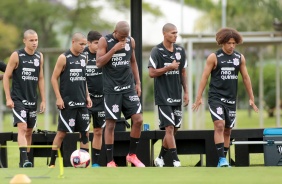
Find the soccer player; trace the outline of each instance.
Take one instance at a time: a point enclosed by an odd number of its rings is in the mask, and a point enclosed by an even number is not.
[[[104,99],[106,124],[104,135],[107,158],[107,167],[116,167],[113,157],[114,131],[116,121],[121,118],[121,112],[123,112],[124,117],[127,119],[131,118],[132,122],[132,127],[130,135],[130,146],[128,155],[126,156],[126,160],[138,167],[146,167],[137,157],[136,154],[137,145],[138,145],[141,133],[142,122],[143,122],[141,105],[139,97],[141,94],[141,87],[135,53],[135,42],[133,38],[129,36],[130,26],[126,21],[119,21],[116,25],[113,33],[100,38],[98,45],[98,48],[96,61],[96,65],[100,68],[102,67],[103,71]]]
[[[181,165],[180,161],[177,154],[175,139],[175,135],[177,131],[180,127],[182,122],[182,87],[184,92],[183,100],[184,102],[184,106],[187,106],[189,102],[186,72],[187,62],[186,58],[185,49],[179,45],[175,44],[177,37],[178,32],[176,26],[170,23],[164,25],[162,30],[164,39],[163,41],[152,49],[150,57],[148,66],[149,70],[149,76],[154,78],[154,89],[155,103],[158,107],[159,125],[160,130],[165,130],[165,134],[159,156],[154,161],[156,167],[163,167],[165,164],[163,158],[166,152],[170,151],[172,155],[173,163],[174,167],[180,167]]]
[[[207,59],[198,90],[195,102],[192,106],[192,110],[196,111],[202,103],[202,95],[208,79],[211,74],[211,78],[209,86],[208,101],[210,113],[214,124],[214,140],[219,159],[217,167],[229,167],[229,164],[225,157],[230,145],[230,139],[231,131],[234,126],[236,118],[236,103],[238,80],[238,73],[241,73],[246,90],[249,97],[249,105],[253,108],[255,112],[259,112],[257,106],[255,105],[251,82],[246,66],[246,61],[244,55],[234,50],[237,44],[242,43],[242,37],[237,30],[230,28],[221,28],[216,34],[216,43],[222,47],[214,53],[210,54]]]
[[[28,153],[31,149],[27,146],[30,146],[32,142],[32,133],[33,129],[36,125],[37,111],[37,85],[38,87],[42,102],[40,104],[40,113],[45,112],[45,97],[44,86],[43,63],[43,54],[37,51],[38,43],[38,35],[34,30],[30,29],[24,32],[24,38],[23,40],[25,47],[12,53],[10,57],[4,73],[3,82],[4,89],[6,96],[6,103],[7,107],[11,108],[13,112],[13,116],[14,120],[13,125],[18,128],[18,135],[17,139],[19,147],[20,153],[20,167],[32,167],[32,163],[28,159]],[[12,88],[10,92],[10,78],[12,78]]]
[[[80,149],[87,151],[89,150],[88,143],[89,119],[88,107],[89,109],[92,105],[92,101],[91,101],[87,87],[86,78],[86,72],[87,56],[82,53],[87,43],[87,41],[84,35],[80,33],[75,33],[72,37],[72,41],[71,48],[67,51],[59,56],[56,63],[51,79],[51,82],[57,99],[56,104],[60,112],[59,111],[58,127],[56,135],[53,141],[53,145],[51,153],[51,159],[49,164],[49,168],[54,168],[57,154],[57,150],[60,149],[63,140],[67,132],[71,133],[76,131],[80,133],[80,140],[81,144]],[[57,82],[60,77],[60,84]]]
[[[2,61],[0,61],[0,71],[5,72],[6,68],[6,64]],[[0,80],[4,79],[3,78],[3,75],[5,74],[0,74]]]
[[[102,69],[96,66],[96,54],[98,47],[98,42],[102,35],[96,31],[90,31],[87,36],[87,41],[88,47],[84,48],[84,52],[88,57],[88,62],[86,68],[86,76],[89,93],[92,101],[92,107],[88,109],[90,118],[93,117],[93,128],[92,153],[92,167],[99,167],[98,161],[101,149],[102,143],[102,137],[103,129],[105,126],[105,120],[104,101],[103,86],[102,73]]]

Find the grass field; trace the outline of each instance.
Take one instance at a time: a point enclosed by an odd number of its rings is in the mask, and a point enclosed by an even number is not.
[[[9,168],[0,169],[0,184],[8,183],[15,174],[26,174],[31,178],[32,184],[37,183],[43,184],[48,183],[56,184],[73,183],[172,183],[170,182],[180,183],[246,183],[250,184],[255,183],[270,183],[279,182],[282,178],[281,171],[281,167],[264,167],[263,154],[251,154],[250,158],[251,166],[247,167],[218,168],[202,167],[193,167],[199,160],[199,155],[180,155],[180,159],[183,167],[179,168],[157,168],[153,167],[143,168],[119,167],[121,168],[89,168],[83,169],[64,167],[64,178],[58,178],[60,172],[59,168],[52,169],[48,169],[46,165],[46,158],[35,158],[35,167],[27,169],[19,169],[18,167],[19,153],[17,148],[8,148],[8,157]],[[237,128],[259,128],[259,114],[253,113],[250,118],[247,111],[238,110],[237,119]],[[154,112],[143,112],[144,123],[150,123],[150,130],[158,129]],[[5,132],[10,131],[17,132],[16,128],[13,128],[11,124],[11,116],[5,116],[3,123],[3,128]],[[210,115],[207,111],[204,118],[206,121],[199,126],[193,126],[202,129],[213,129],[213,125],[210,119]],[[276,127],[275,118],[268,118],[264,113],[264,127]],[[44,129],[43,117],[41,114],[38,118],[38,129]],[[160,140],[155,145],[155,155],[158,154],[160,146]],[[56,125],[50,125],[50,130],[56,130]],[[231,146],[231,158],[234,158],[234,152]],[[17,145],[13,142],[8,142],[8,145]],[[184,116],[184,124],[187,118],[186,113]],[[198,116],[193,118],[197,121]]]
[[[19,169],[1,169],[0,174],[0,183],[3,184],[9,183],[11,176],[21,173],[25,174],[31,178],[33,184],[72,184],[81,183],[94,184],[96,183],[103,184],[101,183],[110,184],[114,183],[117,184],[137,183],[144,184],[175,183],[180,184],[188,183],[215,184],[227,183],[232,184],[265,184],[278,183],[282,179],[281,168],[277,167],[238,167],[226,168],[196,167],[166,168],[154,168],[156,167],[138,168],[125,167],[115,168],[104,168],[88,168],[84,169],[72,168],[65,168],[64,174],[64,178],[58,178],[59,172],[58,168],[52,169],[43,168]],[[47,179],[38,177],[46,174]]]

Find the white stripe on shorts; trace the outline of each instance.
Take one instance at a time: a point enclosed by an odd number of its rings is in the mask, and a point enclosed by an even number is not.
[[[69,131],[70,133],[74,133],[73,132],[66,121],[64,119],[61,113],[61,110],[60,112],[60,116],[59,114],[60,118],[66,127]]]
[[[117,120],[118,119],[111,111],[108,107],[104,99],[104,105],[108,113],[111,115],[113,119]]]
[[[86,132],[89,131],[90,127],[90,124],[88,124],[88,126],[86,130],[85,129]]]
[[[179,122],[179,123],[174,127],[179,128],[182,123],[182,117]]]
[[[103,128],[106,126],[106,122],[104,121],[103,125],[100,127]]]
[[[17,116],[19,120],[22,120],[20,121],[26,123],[26,122],[14,109],[13,107],[12,109],[13,113]]]
[[[175,125],[174,121],[162,111],[160,107],[159,108],[159,109],[162,115],[174,125]]]
[[[231,122],[230,128],[233,128],[236,120],[236,119],[235,117],[232,123]]]
[[[136,113],[137,114],[139,114],[141,111],[142,106],[140,102],[140,104],[139,107]]]
[[[209,105],[209,109],[212,114],[216,117],[217,117],[218,120],[224,120],[219,116],[213,111],[212,110]]]

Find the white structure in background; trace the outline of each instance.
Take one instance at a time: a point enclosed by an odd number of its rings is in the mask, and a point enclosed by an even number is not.
[[[142,38],[143,45],[155,45],[163,40],[162,32],[162,28],[165,23],[172,23],[176,25],[178,29],[179,33],[194,33],[194,24],[197,19],[202,14],[198,10],[186,6],[182,6],[181,3],[182,0],[179,0],[179,2],[170,0],[154,0],[156,1],[148,0],[143,0],[143,2],[150,3],[153,7],[158,7],[163,14],[163,17],[155,17],[148,13],[142,13]],[[124,20],[130,22],[130,11],[122,13],[112,8],[110,4],[106,1],[102,0],[97,1],[93,2],[93,6],[102,6],[104,7],[100,15],[109,21],[115,23],[121,20]],[[76,0],[60,0],[65,4],[70,7],[74,7],[76,4]],[[181,42],[181,38],[179,36],[178,42]]]

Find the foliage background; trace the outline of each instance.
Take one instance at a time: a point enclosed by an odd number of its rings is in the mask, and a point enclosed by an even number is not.
[[[118,11],[122,14],[130,14],[130,0],[104,0],[102,4],[100,0],[72,0],[68,1],[60,0],[13,0],[11,1],[0,1],[0,59],[6,62],[13,51],[23,46],[22,39],[24,30],[31,28],[37,31],[39,36],[39,50],[43,50],[49,48],[55,48],[56,52],[50,54],[49,59],[49,76],[50,76],[59,53],[69,47],[71,35],[75,32],[80,31],[86,34],[92,29],[99,31],[104,35],[113,31],[113,26],[118,20],[112,22],[100,14],[102,10],[110,11],[114,9]],[[279,24],[281,19],[282,1],[278,0],[227,0],[226,15],[226,23],[227,27],[235,27],[239,32],[254,31],[266,31],[271,32],[275,31],[273,24]],[[222,0],[183,0],[183,6],[193,7],[203,14],[195,23],[194,33],[214,33],[221,27],[222,11]],[[265,108],[269,116],[274,116],[275,110],[275,67],[274,62],[276,58],[274,46],[270,45],[263,49],[264,61],[264,98]],[[143,81],[143,105],[144,111],[150,110],[154,110],[153,87],[153,80],[148,77],[147,65],[150,52],[152,45],[143,45]],[[257,47],[237,47],[246,56],[248,70],[252,80],[253,88],[256,99],[258,99],[258,66],[257,64],[259,52]],[[160,7],[153,5],[148,1],[142,1],[142,14],[149,14],[154,17],[154,21],[158,21],[166,12],[160,11]],[[240,76],[239,80],[238,99],[238,108],[249,110],[247,96]],[[55,122],[57,114],[55,106],[53,105],[55,101],[52,89],[50,87],[50,104],[53,117],[51,122]],[[63,3],[64,2],[72,2],[73,6]],[[182,0],[171,0],[180,4]],[[157,0],[165,3],[169,0]],[[153,30],[151,34],[160,34]],[[214,52],[206,49],[205,53]],[[191,104],[195,99],[190,99]],[[1,110],[6,109],[2,106]]]

